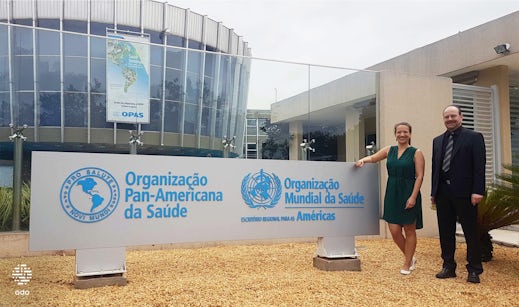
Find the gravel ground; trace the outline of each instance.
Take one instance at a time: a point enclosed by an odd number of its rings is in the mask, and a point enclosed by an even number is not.
[[[127,286],[110,286],[80,290],[73,288],[75,256],[47,256],[0,259],[0,306],[444,306],[519,306],[519,248],[494,245],[494,260],[484,264],[485,271],[481,276],[481,284],[466,283],[465,258],[466,247],[459,242],[456,257],[458,264],[458,277],[440,281],[433,276],[441,267],[438,238],[419,238],[416,256],[418,260],[416,270],[409,276],[401,276],[399,272],[403,259],[390,239],[356,239],[356,246],[361,262],[362,271],[325,272],[313,267],[312,260],[316,251],[316,243],[297,243],[242,245],[221,245],[199,248],[181,248],[162,250],[141,250],[127,251]],[[22,263],[27,264],[33,271],[32,280],[25,286],[17,286],[11,276],[13,268]],[[15,295],[15,290],[29,290],[28,295]]]

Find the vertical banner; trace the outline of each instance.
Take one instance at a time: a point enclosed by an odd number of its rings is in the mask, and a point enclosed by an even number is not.
[[[149,37],[144,37],[132,35],[124,35],[111,33],[107,33],[106,48],[107,99],[106,106],[106,120],[109,122],[132,123],[137,124],[146,124],[150,122],[150,105],[149,101],[150,91],[150,62]]]

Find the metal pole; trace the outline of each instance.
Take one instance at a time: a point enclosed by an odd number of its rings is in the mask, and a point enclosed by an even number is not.
[[[234,136],[231,138],[227,138],[227,136],[224,136],[222,140],[223,148],[223,156],[224,158],[228,158],[231,150],[234,150],[235,146],[234,144],[235,142],[236,137]]]
[[[23,151],[23,142],[27,138],[23,136],[22,131],[28,126],[23,124],[23,127],[19,127],[15,128],[13,124],[10,124],[11,131],[12,135],[8,138],[14,142],[14,154],[13,158],[14,162],[13,179],[13,191],[12,216],[13,220],[12,229],[14,231],[19,231],[20,229],[21,212],[22,192],[22,173]]]
[[[130,136],[129,142],[130,148],[130,154],[135,155],[137,154],[137,147],[138,145],[142,146],[143,144],[142,140],[141,142],[141,136],[144,134],[142,133],[144,132],[140,131],[129,130]]]
[[[302,160],[309,160],[310,155],[309,152],[310,151],[315,152],[315,148],[312,147],[312,144],[315,144],[315,139],[311,139],[308,143],[307,139],[303,139],[303,141],[300,145],[302,152]]]

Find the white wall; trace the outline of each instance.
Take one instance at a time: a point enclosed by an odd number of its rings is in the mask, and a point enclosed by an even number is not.
[[[412,125],[412,145],[422,150],[425,158],[425,171],[423,184],[421,190],[424,221],[424,228],[418,232],[418,236],[438,236],[436,217],[436,211],[432,210],[430,201],[431,181],[432,139],[445,130],[442,117],[442,112],[445,106],[451,104],[452,98],[452,83],[450,78],[430,76],[419,76],[390,71],[383,71],[380,75],[380,85],[378,98],[379,108],[379,125],[378,132],[379,148],[396,144],[394,133],[394,125],[399,122],[406,121]],[[387,173],[384,161],[380,164],[381,184],[381,197],[383,197],[387,179]],[[387,234],[390,238],[389,232],[385,229],[381,229],[381,235]],[[385,225],[380,225],[385,228]]]

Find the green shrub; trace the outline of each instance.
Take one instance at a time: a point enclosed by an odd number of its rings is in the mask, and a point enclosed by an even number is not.
[[[13,193],[13,189],[11,188],[0,187],[0,231],[8,231],[12,230],[12,213]],[[23,183],[22,188],[22,194],[20,214],[20,226],[21,230],[29,230],[30,212],[30,187],[27,183]]]
[[[503,168],[511,172],[502,174],[496,175],[497,180],[495,184],[488,188],[486,197],[478,204],[478,220],[483,261],[490,261],[493,256],[492,238],[488,231],[511,225],[519,224],[519,165],[503,165]]]

